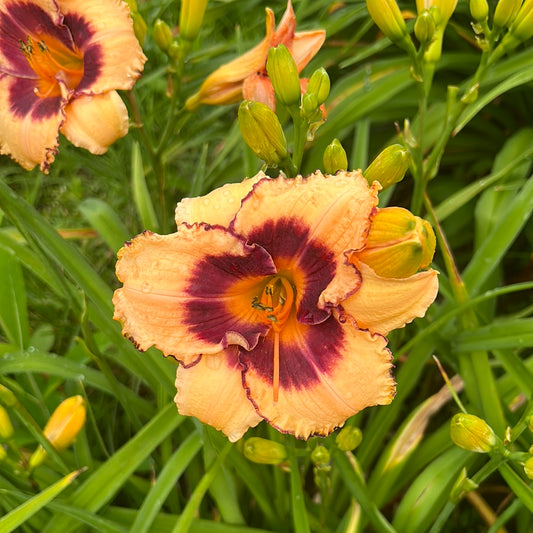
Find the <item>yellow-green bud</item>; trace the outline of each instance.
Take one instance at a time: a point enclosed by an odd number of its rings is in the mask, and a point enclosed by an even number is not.
[[[524,471],[526,475],[529,479],[533,479],[533,456],[531,457],[525,461],[524,466]]]
[[[533,431],[533,415],[531,415],[528,420],[528,428],[532,433]]]
[[[346,152],[338,139],[334,139],[325,149],[323,157],[323,161],[324,169],[327,174],[334,174],[340,170],[347,170],[348,165]]]
[[[487,20],[489,12],[489,8],[487,0],[470,0],[469,9],[470,7],[470,12],[474,21],[479,22],[483,22]]]
[[[524,41],[533,35],[533,0],[525,0],[517,14],[512,24],[509,29],[509,33],[520,42]]]
[[[144,19],[139,12],[132,12],[131,16],[133,24],[134,33],[141,46],[143,45],[146,37],[147,31],[147,25]]]
[[[373,181],[378,181],[381,185],[383,190],[402,180],[408,168],[411,161],[411,156],[409,150],[398,144],[393,144],[384,149],[372,162],[368,168],[363,173],[364,176],[371,185]]]
[[[314,120],[316,116],[319,109],[318,101],[315,94],[309,93],[305,93],[302,97],[301,112],[301,116],[305,119],[310,122]]]
[[[389,207],[379,209],[373,218],[364,249],[358,255],[359,259],[370,267],[379,275],[386,278],[396,278],[400,279],[409,277],[421,270],[428,268],[434,255],[436,244],[436,238],[429,222],[400,207]]]
[[[251,437],[244,442],[243,452],[246,458],[255,463],[276,465],[282,463],[286,460],[287,456],[286,448],[283,444],[258,437]]]
[[[266,162],[270,166],[277,167],[288,158],[287,143],[281,125],[277,116],[268,106],[263,103],[245,100],[239,105],[238,116],[239,128],[243,138],[248,145],[257,156]]]
[[[415,35],[418,40],[421,44],[425,44],[431,42],[434,36],[436,27],[435,21],[429,10],[423,10],[418,16],[415,23],[414,29]]]
[[[350,426],[346,426],[340,430],[336,437],[336,444],[341,451],[351,451],[358,447],[362,441],[362,433],[360,429],[356,427]]]
[[[283,45],[278,46],[270,48],[268,52],[268,57],[266,65],[268,76],[274,88],[276,99],[283,104],[287,106],[300,105],[301,91],[299,77],[297,66],[289,50]]]
[[[367,9],[371,17],[382,32],[394,42],[398,43],[404,40],[408,34],[406,25],[399,8],[395,0],[366,0]]]
[[[321,445],[319,445],[313,449],[311,453],[311,460],[316,466],[320,466],[329,463],[330,459],[330,454],[327,448]]]
[[[185,40],[191,42],[195,40],[200,30],[205,12],[207,3],[207,0],[181,0],[181,7],[179,25],[180,37]]]
[[[437,27],[445,26],[453,13],[456,7],[458,0],[416,0],[417,12],[420,13],[425,9],[429,9],[432,13]]]
[[[0,405],[0,439],[7,440],[11,438],[13,434],[13,427],[9,416],[5,408]]]
[[[167,52],[174,39],[170,28],[166,22],[161,19],[157,19],[154,24],[153,31],[153,37],[155,42],[159,49],[166,53]]]
[[[1,446],[0,447],[0,462],[1,462],[6,458],[7,454],[6,450]]]
[[[492,429],[483,419],[471,414],[458,413],[452,417],[450,428],[450,435],[453,442],[458,446],[466,450],[479,453],[486,453],[493,449],[496,444],[496,438]]]
[[[496,6],[493,18],[493,23],[495,27],[500,28],[509,27],[514,20],[522,4],[522,0],[499,0]]]
[[[320,67],[319,69],[315,70],[309,79],[308,84],[306,90],[306,94],[311,94],[315,95],[317,101],[318,107],[325,102],[329,95],[330,89],[330,80],[329,76],[324,68]]]
[[[44,428],[43,434],[51,444],[57,451],[61,451],[71,445],[82,428],[86,419],[86,410],[84,397],[77,395],[62,401],[52,414]],[[39,444],[38,448],[30,458],[29,464],[31,470],[40,464],[46,456],[45,450]]]
[[[16,397],[12,391],[3,385],[0,384],[0,402],[6,406],[11,407],[15,406],[18,402],[17,398]]]

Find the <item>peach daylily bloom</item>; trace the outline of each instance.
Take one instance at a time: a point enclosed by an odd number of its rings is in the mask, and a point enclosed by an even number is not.
[[[430,269],[402,279],[388,279],[378,275],[353,254],[364,248],[377,207],[377,182],[370,188],[359,171],[324,176],[319,171],[308,177],[270,179],[261,173],[241,183],[226,185],[203,197],[182,200],[176,208],[177,232],[168,236],[146,232],[136,237],[118,253],[117,275],[124,285],[114,293],[115,319],[122,323],[123,332],[141,351],[153,346],[178,360],[176,405],[181,414],[194,416],[222,431],[233,441],[264,419],[279,430],[302,438],[327,434],[344,423],[347,418],[368,406],[390,404],[396,389],[391,373],[392,359],[384,334],[423,315],[437,294],[437,273]]]
[[[186,109],[193,110],[203,104],[212,105],[230,104],[243,99],[258,101],[266,104],[274,110],[275,106],[274,90],[266,72],[266,65],[269,49],[282,44],[288,47],[300,73],[318,51],[324,42],[325,38],[325,30],[318,30],[299,32],[295,32],[296,21],[291,1],[289,0],[286,10],[277,29],[275,27],[275,21],[274,14],[271,9],[266,8],[266,36],[258,45],[241,56],[228,63],[221,66],[206,78],[198,92],[186,101]]]
[[[129,90],[140,75],[146,59],[135,36],[127,4],[119,0],[0,0],[0,153],[9,155],[27,170],[39,164],[43,172],[47,172],[58,150],[59,132],[63,133],[72,143],[96,154],[104,153],[110,144],[128,132],[128,112],[116,89]]]

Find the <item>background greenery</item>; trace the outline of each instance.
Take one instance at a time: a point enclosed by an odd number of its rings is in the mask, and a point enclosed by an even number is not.
[[[425,317],[390,335],[390,348],[395,356],[397,395],[391,406],[367,409],[346,423],[361,428],[364,440],[352,453],[339,450],[335,436],[303,442],[279,434],[264,423],[246,433],[285,444],[290,455],[286,464],[275,466],[252,463],[242,453],[243,442],[230,446],[221,434],[177,413],[173,400],[175,365],[155,350],[138,353],[111,319],[115,256],[122,243],[144,229],[173,232],[173,208],[181,197],[202,194],[221,184],[255,174],[261,165],[239,136],[237,106],[205,107],[192,115],[180,110],[182,98],[191,95],[214,68],[255,45],[264,36],[264,8],[269,4],[279,20],[285,8],[284,1],[209,0],[202,30],[178,76],[168,72],[168,58],[154,44],[151,28],[158,17],[174,28],[179,18],[179,1],[156,0],[137,3],[149,30],[143,47],[148,58],[144,74],[131,95],[124,94],[133,122],[129,135],[112,146],[105,156],[95,157],[61,140],[60,152],[47,177],[36,171],[26,172],[3,156],[0,172],[0,384],[12,391],[19,403],[6,407],[16,431],[5,447],[9,460],[0,461],[0,531],[23,531],[244,532],[459,531],[533,531],[533,491],[522,467],[532,440],[533,340],[533,243],[531,159],[533,152],[533,51],[530,40],[489,68],[476,101],[464,109],[442,158],[438,174],[428,185],[424,213],[437,229],[440,244],[433,264],[440,272],[440,295]],[[304,72],[325,66],[332,81],[327,120],[305,155],[302,174],[322,167],[322,152],[335,136],[348,152],[349,168],[365,168],[384,146],[396,141],[408,118],[424,152],[436,144],[446,121],[447,86],[466,87],[480,60],[467,3],[461,0],[446,30],[442,60],[438,62],[421,132],[418,128],[419,94],[406,55],[379,32],[362,1],[294,0],[298,29],[325,28],[327,42]],[[72,448],[53,454],[29,476],[20,464],[44,438],[31,421],[42,428],[61,399],[76,394],[86,397],[88,420]],[[438,356],[467,410],[485,419],[505,445],[487,455],[456,448],[449,436],[449,420],[458,410],[432,356]],[[413,195],[413,179],[408,174],[381,202],[410,207]],[[181,82],[179,96],[173,103],[167,95],[169,78]],[[319,463],[311,452],[321,445],[329,451],[329,460]],[[402,2],[408,20],[417,13],[414,2]],[[59,480],[84,466],[86,470],[74,479]]]

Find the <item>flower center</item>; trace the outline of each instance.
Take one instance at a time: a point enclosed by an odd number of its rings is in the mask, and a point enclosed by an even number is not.
[[[73,50],[64,45],[61,41],[51,36],[47,36],[46,41],[42,40],[36,41],[29,35],[25,41],[20,40],[20,47],[26,58],[28,63],[39,79],[34,90],[37,96],[43,98],[61,96],[60,81],[68,89],[72,90],[76,88],[82,79],[84,71],[83,55],[77,48]]]
[[[280,333],[289,316],[292,309],[295,297],[295,289],[289,280],[285,277],[281,275],[275,275],[269,279],[264,287],[260,296],[253,299],[252,303],[252,307],[258,310],[263,314],[266,321],[272,325],[274,339],[273,340],[273,401],[277,403],[279,394],[279,341]]]

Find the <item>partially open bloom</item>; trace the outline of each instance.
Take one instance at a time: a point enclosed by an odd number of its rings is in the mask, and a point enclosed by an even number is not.
[[[74,144],[97,154],[105,152],[110,144],[127,133],[128,127],[127,109],[115,89],[130,89],[140,74],[146,59],[135,36],[127,5],[120,0],[0,0],[0,153],[9,155],[25,168],[30,169],[39,164],[42,171],[47,172],[57,153],[60,131]]]
[[[378,183],[370,187],[359,171],[324,176],[319,171],[307,177],[269,179],[262,173],[241,183],[226,185],[203,197],[182,200],[176,208],[177,233],[163,236],[144,231],[118,252],[117,275],[124,285],[114,295],[115,319],[121,321],[124,335],[143,351],[153,345],[181,363],[177,371],[177,404],[180,414],[191,415],[221,430],[233,441],[264,419],[281,431],[305,438],[315,434],[326,435],[352,415],[367,406],[391,403],[396,386],[391,375],[391,358],[384,335],[423,315],[437,292],[437,272],[429,269],[405,278],[382,277],[350,254],[363,250],[377,209]]]
[[[193,110],[203,104],[214,105],[229,104],[244,99],[262,102],[274,109],[275,105],[274,91],[266,71],[266,66],[269,48],[282,44],[287,47],[295,61],[299,73],[304,68],[321,47],[325,39],[325,30],[317,30],[302,32],[295,32],[296,22],[292,5],[290,0],[277,30],[275,26],[274,14],[271,9],[266,8],[266,36],[258,45],[241,56],[228,63],[221,66],[206,78],[198,92],[186,101],[186,109]]]

